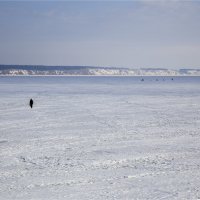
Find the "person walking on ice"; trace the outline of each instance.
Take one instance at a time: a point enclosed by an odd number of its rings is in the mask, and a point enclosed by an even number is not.
[[[33,106],[33,100],[31,98],[29,104],[32,109]]]

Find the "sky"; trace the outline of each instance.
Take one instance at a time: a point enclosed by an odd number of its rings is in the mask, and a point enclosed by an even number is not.
[[[200,69],[200,1],[174,1],[170,0],[150,1],[99,1],[95,0],[91,1],[32,1],[28,0],[24,1],[6,1],[0,0],[0,64],[66,65],[97,66],[140,68],[146,67],[157,68],[193,68]]]

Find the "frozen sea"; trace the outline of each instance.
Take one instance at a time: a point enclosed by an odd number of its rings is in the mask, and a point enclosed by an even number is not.
[[[145,77],[143,82],[141,77],[0,77],[0,200],[59,200],[63,199],[78,200],[113,200],[117,199],[130,200],[140,200],[147,199],[151,200],[166,199],[195,200],[200,198],[200,77],[174,77],[172,81],[171,77]],[[35,102],[32,110],[28,104],[31,97]]]

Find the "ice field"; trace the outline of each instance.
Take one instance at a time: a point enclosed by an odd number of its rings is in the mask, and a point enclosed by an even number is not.
[[[117,199],[131,200],[184,199],[194,200],[200,199],[200,77],[174,77],[173,81],[170,77],[145,77],[143,82],[140,77],[0,77],[0,200],[46,200],[59,200],[63,199],[78,200],[113,200]],[[32,110],[28,104],[31,97],[35,101]]]

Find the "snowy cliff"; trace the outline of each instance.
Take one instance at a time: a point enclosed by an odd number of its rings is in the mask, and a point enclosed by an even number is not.
[[[17,65],[0,65],[0,75],[8,75],[12,76],[19,75],[87,75],[100,76],[105,75],[109,76],[113,75],[120,76],[200,76],[200,69],[183,69],[175,70],[171,69],[153,68],[147,68],[135,69],[125,68],[103,67],[78,66],[49,66]]]

